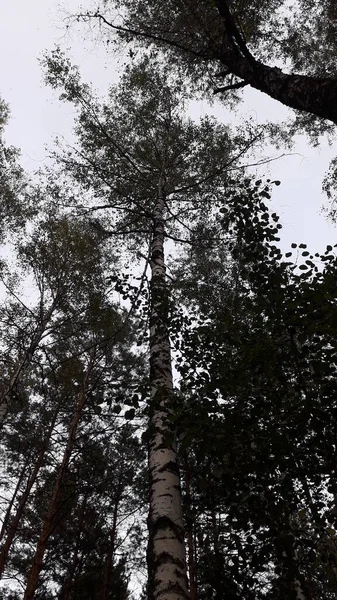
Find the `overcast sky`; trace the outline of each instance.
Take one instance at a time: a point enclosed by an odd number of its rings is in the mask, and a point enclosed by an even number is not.
[[[57,133],[71,141],[71,128],[74,111],[70,106],[59,103],[55,92],[44,86],[42,72],[38,60],[45,50],[51,49],[58,43],[69,52],[74,61],[80,65],[83,79],[90,82],[104,94],[110,84],[117,80],[117,73],[123,62],[121,56],[118,64],[115,58],[106,54],[103,48],[82,29],[66,31],[58,0],[8,0],[1,3],[0,34],[0,95],[10,106],[12,117],[6,131],[6,142],[20,148],[22,152],[22,165],[32,171],[43,165],[48,153],[44,146],[50,144]],[[321,183],[330,161],[337,153],[337,139],[334,150],[324,142],[318,150],[310,148],[305,138],[299,137],[292,155],[275,161],[263,170],[273,179],[279,179],[282,183],[273,193],[273,205],[280,216],[284,228],[282,232],[282,248],[287,251],[292,241],[307,243],[312,251],[323,251],[326,245],[337,243],[337,231],[320,212],[325,199],[321,192]],[[251,89],[246,95],[246,100],[242,109],[246,116],[251,116],[256,123],[262,123],[267,116],[272,120],[286,117],[287,109],[277,102]],[[79,3],[74,0],[69,0],[62,5],[70,11],[75,11]],[[221,107],[214,110],[218,117],[224,116],[228,121],[228,113]],[[93,0],[83,0],[82,6],[93,6]],[[200,108],[201,114],[209,111],[205,102]],[[281,153],[274,149],[269,151],[274,157]]]

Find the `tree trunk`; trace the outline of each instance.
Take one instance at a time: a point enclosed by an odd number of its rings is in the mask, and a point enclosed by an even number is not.
[[[16,387],[24,371],[30,364],[34,354],[37,349],[46,330],[48,324],[54,312],[59,298],[56,296],[48,310],[33,334],[29,347],[25,350],[22,358],[19,364],[6,387],[5,388],[0,397],[0,427],[2,426],[6,418],[12,394]]]
[[[69,600],[71,592],[72,585],[74,578],[75,573],[79,562],[79,552],[81,537],[83,531],[83,527],[86,509],[88,497],[89,493],[86,490],[83,500],[81,508],[81,514],[79,522],[74,551],[71,563],[68,569],[68,574],[62,586],[61,590],[59,594],[58,600]]]
[[[101,595],[102,600],[107,600],[108,598],[111,571],[113,564],[114,560],[116,540],[117,532],[117,528],[118,510],[121,498],[121,485],[119,484],[115,499],[113,515],[113,520],[109,535],[109,544],[104,572],[103,582],[102,597]]]
[[[15,514],[11,520],[10,525],[5,542],[4,543],[0,555],[0,578],[1,580],[8,558],[9,552],[17,531],[19,524],[24,513],[24,510],[32,488],[35,483],[46,453],[52,432],[54,428],[55,422],[59,411],[57,410],[54,414],[53,418],[41,447],[41,448],[34,466],[33,470],[27,480],[25,489],[21,497]]]
[[[282,572],[281,578],[283,577],[285,587],[289,589],[296,594],[296,600],[313,600],[313,596],[311,592],[310,586],[301,572],[298,562],[297,551],[295,545],[295,537],[291,522],[291,512],[284,516],[284,520],[278,531],[278,534],[275,538],[275,545]]]
[[[167,289],[164,253],[164,220],[165,202],[162,178],[158,184],[158,195],[153,214],[153,229],[151,254],[150,343],[150,426],[149,457],[150,505],[148,521],[149,535],[147,559],[149,572],[148,593],[149,600],[186,600],[188,596],[180,482],[175,439],[167,420],[172,408],[173,389],[170,344],[168,329],[168,310],[169,294]]]
[[[55,517],[57,513],[61,490],[64,477],[67,470],[76,437],[77,429],[82,413],[86,399],[89,378],[93,367],[94,361],[95,351],[93,350],[90,357],[88,366],[85,372],[75,411],[69,431],[67,443],[64,451],[62,460],[54,486],[48,509],[38,541],[32,565],[28,574],[25,592],[23,600],[33,600],[38,583],[39,575],[42,567],[44,554],[46,549],[48,540],[53,530],[54,526]]]
[[[241,34],[237,28],[229,9],[227,0],[216,0],[216,6],[225,25],[226,33],[226,38],[223,43],[223,49],[218,57],[224,65],[227,73],[229,71],[242,79],[245,84],[249,84],[256,89],[263,92],[287,106],[310,113],[337,123],[337,80],[325,77],[313,77],[296,74],[286,74],[276,67],[271,67],[256,60],[250,53]]]
[[[5,535],[6,530],[11,516],[11,512],[15,501],[19,493],[21,485],[25,478],[27,474],[27,470],[31,456],[30,452],[26,457],[26,459],[21,470],[16,486],[6,510],[3,520],[0,533],[0,541],[2,541]]]
[[[185,479],[185,485],[186,499],[185,503],[186,507],[187,551],[187,561],[190,593],[189,596],[190,600],[197,600],[197,578],[196,561],[195,550],[194,527],[194,522],[191,505],[190,471],[187,454],[184,461]]]
[[[223,77],[233,73],[243,81],[235,87],[242,87],[249,85],[288,107],[306,112],[337,124],[337,79],[329,77],[320,77],[297,74],[287,74],[277,67],[272,67],[257,60],[252,56],[240,32],[235,26],[235,22],[228,7],[228,0],[215,0],[214,3],[225,26],[225,32],[221,47],[215,47],[212,53],[191,49],[187,37],[186,42],[176,43],[174,39],[174,31],[168,31],[167,37],[162,30],[154,29],[152,33],[148,26],[139,28],[127,22],[122,26],[110,21],[97,11],[84,16],[102,20],[106,26],[123,34],[128,31],[132,36],[142,40],[152,39],[154,43],[175,47],[199,61],[213,61],[222,63],[224,68]],[[215,89],[215,94],[234,87],[225,85]]]

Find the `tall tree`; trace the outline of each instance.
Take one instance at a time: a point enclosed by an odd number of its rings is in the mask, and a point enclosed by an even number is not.
[[[37,543],[32,565],[27,576],[27,583],[24,595],[24,600],[33,600],[37,588],[39,576],[43,563],[43,559],[49,538],[55,526],[55,521],[59,506],[62,488],[73,450],[79,423],[87,399],[89,384],[94,366],[97,350],[95,346],[91,350],[87,368],[84,370],[77,401],[75,403],[75,408],[73,418],[70,424],[67,441],[52,491],[52,494],[48,504],[48,507]]]
[[[185,241],[191,219],[197,219],[208,210],[216,210],[218,195],[223,192],[227,171],[252,143],[241,138],[231,141],[227,129],[206,118],[199,125],[183,117],[185,88],[157,63],[155,70],[147,60],[127,71],[121,80],[119,87],[111,89],[107,103],[101,105],[91,97],[89,88],[81,84],[78,73],[57,51],[47,59],[47,81],[55,87],[62,87],[62,97],[76,104],[80,111],[77,127],[78,145],[74,152],[58,156],[58,160],[67,174],[81,186],[78,196],[83,198],[83,190],[88,196],[87,206],[81,201],[78,208],[90,212],[105,209],[105,221],[93,223],[99,228],[105,228],[106,235],[123,236],[129,256],[146,256],[145,273],[148,265],[151,273],[149,306],[150,382],[149,417],[149,459],[150,495],[148,560],[149,576],[148,594],[150,599],[158,598],[173,599],[187,597],[187,587],[181,497],[175,435],[170,425],[174,402],[169,331],[170,296],[164,250],[166,240]],[[108,229],[108,217],[114,225]]]
[[[91,439],[100,439],[102,447],[106,448],[110,434],[117,437],[122,433],[111,427],[118,414],[112,408],[121,409],[120,402],[115,404],[115,397],[132,396],[141,384],[140,367],[144,361],[130,349],[135,341],[130,317],[111,302],[105,267],[108,261],[111,268],[113,255],[109,250],[109,242],[82,220],[51,211],[33,227],[28,239],[18,244],[19,261],[25,274],[31,275],[31,290],[35,282],[40,293],[38,314],[42,316],[53,296],[58,300],[51,327],[45,332],[37,359],[31,362],[29,374],[21,381],[20,392],[24,394],[23,408],[19,399],[11,403],[1,447],[6,459],[6,473],[14,488],[3,527],[3,545],[0,555],[1,572],[22,577],[28,574],[26,597],[34,597],[43,590],[48,596],[51,585],[41,586],[41,569],[49,573],[50,583],[59,584],[56,573],[65,572],[66,556],[65,544],[60,544],[54,563],[55,572],[50,576],[51,566],[46,559],[53,536],[74,506],[81,506],[88,517],[90,501],[84,498],[91,486],[101,487],[95,498],[102,507],[107,505],[101,480],[97,481],[98,456],[90,456],[85,443],[92,445]],[[108,544],[104,528],[104,541],[97,541],[111,558],[107,570],[106,597],[111,597],[113,584],[123,577],[124,566],[111,548],[113,542],[115,550],[119,543],[119,515],[121,510],[132,513],[135,503],[130,472],[137,477],[142,454],[130,430],[128,444],[119,444],[120,457],[109,453],[109,458],[100,467],[100,476],[104,478],[113,469],[120,474],[121,481],[114,523],[114,534]],[[30,323],[25,327],[24,314],[17,311],[15,324],[29,339]],[[112,411],[99,421],[94,421],[108,401]],[[137,454],[133,470],[126,457],[131,453],[130,446]],[[82,559],[88,580],[92,555]],[[83,454],[81,470],[74,467],[75,457]],[[101,594],[102,578],[95,580],[95,593]],[[125,489],[128,484],[133,502],[127,499]],[[76,574],[76,548],[73,552],[73,570]],[[112,510],[105,509],[104,516],[110,521]],[[126,575],[120,590],[126,593]],[[71,590],[76,593],[76,586],[70,577]],[[95,544],[92,548],[97,560],[98,550]],[[37,547],[32,556],[34,542]]]
[[[19,160],[20,152],[12,146],[8,146],[5,141],[5,128],[9,118],[9,109],[5,102],[0,98],[0,198],[1,202],[0,215],[1,231],[0,240],[2,244],[5,241],[13,241],[15,232],[22,230],[28,217],[33,215],[36,211],[36,207],[31,197],[32,187],[28,178],[21,166]]]
[[[247,179],[234,203],[228,198],[220,227],[232,229],[233,239],[231,253],[228,245],[190,252],[177,274],[178,287],[182,286],[182,303],[186,298],[190,320],[179,313],[181,349],[178,365],[182,375],[182,393],[191,399],[176,417],[181,424],[183,452],[188,453],[189,512],[194,538],[194,551],[197,555],[197,580],[201,597],[219,597],[226,592],[232,598],[333,598],[336,593],[335,565],[336,553],[333,510],[326,492],[335,487],[335,467],[331,458],[334,453],[335,435],[331,427],[336,418],[335,387],[336,347],[332,332],[336,322],[336,287],[334,275],[337,260],[330,245],[323,255],[311,255],[304,244],[292,245],[296,257],[292,263],[290,251],[283,260],[275,243],[278,221],[276,213],[269,214],[266,202],[270,192],[260,181],[253,185]],[[195,233],[204,237],[206,233],[199,228]],[[209,554],[218,558],[209,562]],[[228,208],[233,216],[228,221]]]
[[[303,123],[311,127],[316,117],[337,123],[337,116],[335,99],[337,92],[336,53],[336,10],[333,0],[300,0],[290,3],[285,0],[266,1],[262,0],[187,0],[175,0],[160,3],[150,0],[141,4],[133,0],[104,0],[92,10],[77,15],[84,20],[97,19],[105,32],[116,32],[120,40],[156,48],[174,58],[171,63],[172,67],[178,63],[190,76],[195,85],[213,87],[217,93],[225,93],[249,85],[290,107],[308,113],[314,117],[304,116]],[[290,74],[280,68],[287,63],[294,69]]]

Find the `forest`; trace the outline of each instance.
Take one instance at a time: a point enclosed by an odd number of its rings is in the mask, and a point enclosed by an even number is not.
[[[92,9],[72,6],[63,23],[90,35],[110,53],[124,56],[119,77],[101,97],[61,46],[45,52],[40,62],[44,82],[75,115],[72,146],[57,138],[47,163],[33,174],[22,168],[20,150],[5,142],[10,110],[5,98],[0,100],[0,458],[0,600],[336,600],[337,592],[337,243],[318,253],[298,238],[284,254],[280,246],[281,218],[270,206],[274,191],[282,182],[252,170],[260,147],[290,148],[295,135],[305,134],[312,145],[326,138],[335,145],[337,117],[337,4],[331,0],[92,0]],[[194,100],[226,104],[239,114],[247,86],[291,109],[288,121],[258,125],[244,119],[228,125],[209,115],[195,118],[189,107]],[[337,157],[327,166],[323,187],[329,201],[329,219],[336,222]]]

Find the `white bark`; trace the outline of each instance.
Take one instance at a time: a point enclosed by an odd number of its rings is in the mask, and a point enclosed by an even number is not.
[[[150,494],[148,562],[149,570],[149,600],[186,600],[188,596],[180,483],[176,447],[166,418],[170,414],[173,389],[170,344],[167,324],[169,299],[166,281],[164,251],[164,217],[165,205],[161,179],[158,186],[158,197],[153,216],[153,232],[151,254],[151,275],[150,342],[150,358],[151,412],[149,454]]]

